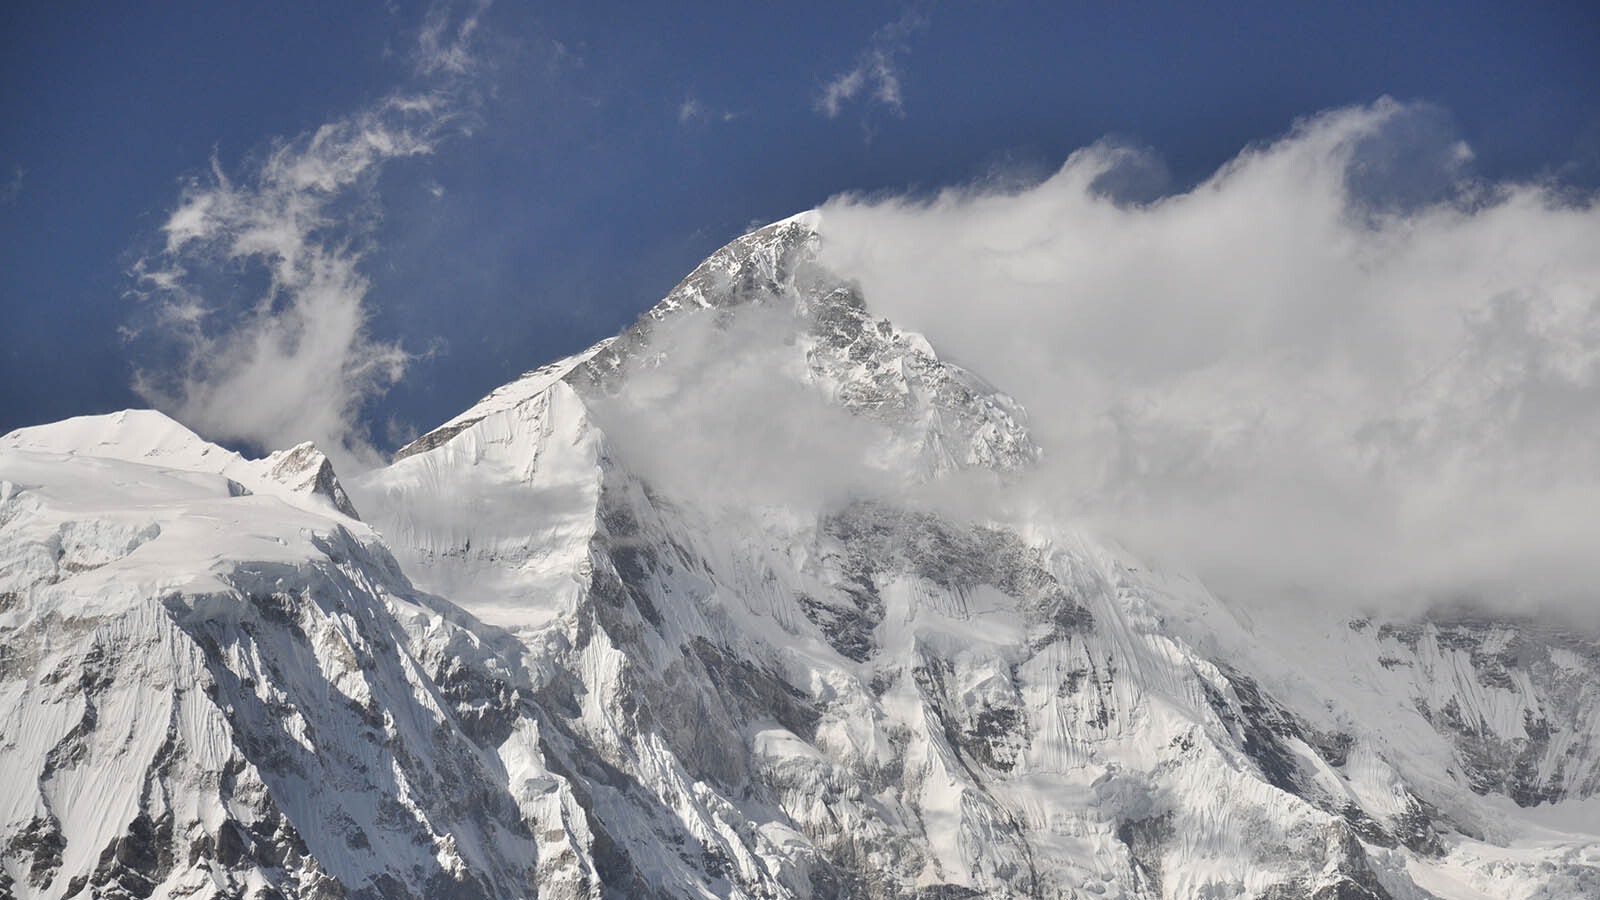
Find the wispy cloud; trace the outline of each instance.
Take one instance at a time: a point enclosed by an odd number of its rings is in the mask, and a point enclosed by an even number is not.
[[[21,166],[14,166],[11,175],[0,188],[0,205],[9,205],[15,202],[20,196],[23,188],[26,171]]]
[[[738,118],[738,114],[730,110],[717,111],[693,94],[688,94],[677,108],[678,123],[682,126],[708,122],[731,122]]]
[[[685,98],[678,110],[678,122],[682,125],[701,120],[709,116],[710,111],[700,100],[691,95]]]
[[[133,385],[140,395],[211,438],[244,442],[266,449],[313,439],[339,461],[365,464],[376,460],[360,417],[365,404],[400,379],[413,356],[397,342],[376,339],[370,332],[369,280],[361,271],[378,217],[376,186],[381,171],[392,161],[431,154],[464,115],[456,94],[436,85],[395,95],[294,138],[277,140],[245,171],[231,175],[215,157],[209,172],[187,180],[176,206],[162,226],[163,247],[133,266],[134,294],[143,300],[135,325],[125,330],[139,359]],[[483,4],[448,29],[432,12],[418,42],[424,70],[457,75],[471,67],[467,49]]]
[[[1592,596],[1600,526],[1600,255],[1600,203],[1537,184],[1487,184],[1469,176],[1470,155],[1434,108],[1385,101],[1306,119],[1278,142],[1246,151],[1194,189],[1156,199],[1118,197],[1121,173],[1152,166],[1139,152],[1107,144],[1078,151],[1053,177],[1025,188],[952,190],[930,201],[836,199],[823,208],[824,254],[832,266],[859,280],[874,311],[926,333],[940,350],[1011,391],[1026,405],[1047,460],[1022,501],[1079,518],[1160,560],[1191,566],[1224,587],[1262,598],[1309,590],[1321,597],[1425,601],[1467,595],[1498,600]]]
[[[835,118],[851,103],[860,99],[876,103],[897,115],[903,115],[903,94],[900,66],[901,59],[909,52],[909,37],[928,25],[928,18],[919,8],[908,9],[900,18],[881,27],[874,33],[868,46],[860,55],[852,67],[836,75],[825,84],[814,102],[814,108],[828,118]]]
[[[452,75],[467,75],[479,58],[474,52],[474,38],[478,31],[481,18],[493,0],[473,0],[463,11],[451,4],[439,4],[430,8],[425,17],[418,36],[416,52],[414,56],[419,73],[426,76],[445,74]]]

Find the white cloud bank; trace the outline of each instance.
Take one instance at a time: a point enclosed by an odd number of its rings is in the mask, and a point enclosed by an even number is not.
[[[1025,503],[1089,523],[1158,561],[1192,567],[1226,590],[1263,598],[1295,593],[1425,602],[1464,596],[1495,602],[1553,601],[1593,608],[1600,597],[1600,493],[1600,210],[1595,201],[1534,184],[1485,184],[1465,177],[1471,152],[1451,136],[1438,109],[1386,100],[1305,120],[1278,142],[1247,150],[1194,189],[1146,203],[1122,203],[1113,195],[1124,174],[1152,168],[1143,154],[1107,145],[1080,150],[1045,182],[1018,191],[948,190],[931,199],[836,198],[823,208],[826,262],[860,281],[873,311],[926,334],[941,352],[1012,392],[1029,410],[1047,464],[1021,491]]]

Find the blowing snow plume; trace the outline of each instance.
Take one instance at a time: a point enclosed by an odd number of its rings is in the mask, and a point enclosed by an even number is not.
[[[1423,603],[1458,598],[1584,606],[1600,566],[1600,324],[1600,211],[1593,200],[1539,184],[1490,184],[1468,177],[1471,155],[1435,108],[1384,101],[1306,119],[1276,143],[1247,150],[1193,189],[1142,204],[1117,196],[1124,174],[1157,168],[1144,153],[1104,144],[1075,153],[1051,179],[1019,191],[949,190],[929,200],[837,198],[825,207],[824,262],[859,281],[875,311],[925,334],[950,358],[990,378],[1025,404],[1048,459],[1026,493],[1038,503],[1086,519],[1140,552],[1196,569],[1222,588],[1262,599],[1305,593]]]
[[[235,179],[214,159],[209,173],[187,180],[176,208],[163,225],[164,249],[134,266],[135,293],[145,300],[139,325],[126,331],[142,353],[133,384],[141,397],[213,439],[277,448],[312,439],[337,458],[365,464],[377,460],[359,416],[365,404],[400,379],[412,357],[399,343],[375,339],[368,330],[370,282],[360,271],[377,217],[375,185],[384,166],[393,160],[430,154],[462,111],[453,91],[443,83],[434,90],[387,97],[375,105],[289,140],[275,140],[260,160]],[[421,75],[459,77],[469,69],[468,47],[482,3],[458,23],[439,9],[429,13],[414,61]]]

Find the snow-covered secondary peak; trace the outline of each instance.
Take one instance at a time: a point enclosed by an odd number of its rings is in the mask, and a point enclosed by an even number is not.
[[[19,429],[0,437],[0,448],[105,458],[191,472],[218,474],[231,479],[245,491],[275,495],[293,504],[334,510],[353,519],[359,518],[327,457],[309,441],[261,460],[247,460],[239,454],[206,441],[186,427],[159,411],[132,409],[109,414],[78,417],[51,424]]]
[[[205,441],[189,429],[162,413],[154,410],[132,409],[109,414],[77,417],[45,425],[19,429],[0,438],[1,447],[94,456],[198,470],[211,469],[221,470],[239,459],[238,455]]]
[[[262,462],[267,474],[273,481],[289,487],[295,493],[326,498],[340,512],[354,520],[359,516],[340,483],[329,458],[311,442],[304,442],[292,448],[273,452]]]

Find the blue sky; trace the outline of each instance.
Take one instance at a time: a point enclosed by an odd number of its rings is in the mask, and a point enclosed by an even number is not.
[[[126,335],[150,327],[131,270],[158,254],[187,184],[209,183],[212,160],[233,184],[248,184],[275,146],[399,95],[440,94],[449,109],[428,127],[428,153],[389,159],[334,206],[320,238],[336,240],[348,216],[372,341],[414,354],[402,378],[361,393],[360,416],[380,449],[443,420],[517,373],[618,331],[713,249],[750,227],[816,205],[841,192],[922,193],[974,181],[1034,183],[1058,169],[1071,152],[1108,135],[1157,151],[1168,179],[1144,191],[1177,191],[1200,181],[1247,146],[1280,137],[1298,118],[1387,96],[1434,105],[1433,123],[1472,145],[1474,174],[1493,181],[1547,179],[1584,191],[1600,187],[1600,17],[1592,3],[1105,4],[1031,3],[698,4],[687,10],[613,3],[436,8],[355,1],[336,4],[164,4],[8,3],[0,18],[0,430],[147,403],[133,391],[134,373],[176,363],[170,352]],[[248,295],[263,277],[246,263],[222,264],[199,281],[225,326],[230,291]],[[466,53],[459,66],[429,65],[417,42],[431,21]]]

